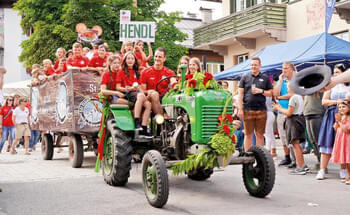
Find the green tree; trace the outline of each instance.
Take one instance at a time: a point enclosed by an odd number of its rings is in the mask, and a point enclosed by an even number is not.
[[[41,63],[45,58],[55,59],[55,52],[58,47],[63,47],[67,49],[71,49],[71,45],[76,41],[77,37],[75,30],[75,25],[79,23],[85,23],[89,28],[95,25],[99,25],[103,28],[102,40],[108,43],[111,51],[119,50],[121,46],[119,39],[119,11],[122,9],[132,11],[132,20],[143,21],[155,21],[157,25],[156,41],[152,45],[153,49],[161,46],[168,50],[167,61],[166,65],[175,70],[179,59],[182,55],[187,54],[187,49],[177,44],[186,39],[186,35],[179,31],[174,24],[180,20],[180,13],[174,13],[167,14],[163,12],[158,12],[158,9],[165,0],[156,0],[138,1],[138,8],[133,7],[133,0],[34,0],[18,0],[15,4],[14,8],[19,11],[19,15],[23,17],[21,24],[24,32],[33,32],[30,36],[28,40],[23,41],[21,45],[23,49],[19,59],[22,62],[28,67],[35,63]],[[90,44],[84,44],[86,47]]]

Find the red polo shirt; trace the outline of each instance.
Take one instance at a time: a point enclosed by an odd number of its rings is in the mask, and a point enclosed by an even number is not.
[[[142,72],[141,79],[141,83],[147,85],[147,90],[158,90],[154,88],[156,88],[156,84],[162,79],[166,77],[173,76],[176,74],[171,70],[168,68],[164,66],[161,70],[156,70],[153,66],[146,69]],[[170,84],[170,80],[166,80],[168,81],[162,81],[159,86],[158,89],[160,96],[164,96],[168,89],[168,85]]]
[[[12,115],[15,108],[16,107],[12,107],[12,111],[11,108],[11,106],[6,106],[8,105],[4,106],[0,109],[0,115],[4,116],[3,117],[3,120],[2,125],[7,127],[14,126],[12,119]],[[5,120],[4,117],[8,114],[7,118]],[[11,109],[11,113],[9,115],[8,113]]]
[[[107,63],[107,57],[108,57],[106,54],[104,58],[102,58],[98,56],[94,56],[89,62],[88,66],[91,67],[106,67]]]
[[[107,89],[112,90],[116,90],[116,84],[117,76],[117,72],[111,72],[111,75],[110,72],[107,71],[103,73],[101,80],[101,85],[107,85]],[[110,77],[112,77],[112,80],[110,80]]]
[[[137,79],[135,70],[131,69],[127,70],[129,71],[129,76],[126,76],[126,75],[123,69],[122,69],[118,71],[117,80],[116,79],[117,84],[121,84],[122,87],[131,86],[129,87],[133,86],[133,83],[136,82],[139,84],[140,84],[140,80],[138,79]]]
[[[89,61],[87,57],[82,56],[78,57],[77,57],[72,56],[67,59],[67,66],[78,67],[84,67],[88,66]]]

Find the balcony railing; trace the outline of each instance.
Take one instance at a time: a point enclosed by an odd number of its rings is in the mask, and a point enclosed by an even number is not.
[[[267,26],[272,27],[282,28],[286,28],[286,5],[282,4],[264,3],[251,7],[241,12],[235,13],[209,24],[201,26],[201,27],[194,29],[194,45],[199,46],[203,44],[208,44],[212,42],[232,37],[239,34],[247,32]]]

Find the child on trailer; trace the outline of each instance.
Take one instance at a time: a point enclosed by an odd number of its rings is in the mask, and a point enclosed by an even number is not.
[[[99,75],[101,75],[103,71],[104,68],[106,67],[108,55],[107,57],[107,47],[103,44],[98,47],[98,55],[96,56],[92,56],[94,57],[90,60],[88,66],[90,67],[87,69],[92,70],[98,72]]]
[[[102,95],[108,96],[112,96],[113,98],[111,102],[111,103],[116,104],[128,104],[128,100],[124,99],[124,94],[116,90],[116,87],[117,73],[120,69],[120,63],[121,65],[120,57],[116,55],[112,55],[108,57],[107,62],[107,66],[105,71],[102,76],[100,86],[101,91]]]
[[[67,71],[66,63],[67,59],[65,58],[61,58],[57,69],[56,70],[56,74],[61,74]]]
[[[148,67],[147,63],[152,59],[153,55],[153,53],[151,45],[149,42],[147,43],[148,47],[148,52],[149,56],[146,56],[145,52],[144,51],[144,45],[143,41],[139,40],[140,41],[136,41],[134,47],[134,53],[137,59],[140,66],[141,71],[142,70]]]
[[[82,53],[82,45],[79,43],[74,43],[72,49],[73,47],[73,56],[69,57],[67,60],[67,69],[73,69],[78,70],[84,72],[88,69],[87,68],[89,62],[88,58],[83,56]]]
[[[50,76],[55,74],[55,71],[52,65],[52,61],[50,59],[47,59],[43,60],[44,71],[47,76]]]
[[[334,163],[342,164],[346,165],[347,175],[346,179],[342,179],[342,180],[346,185],[350,185],[350,101],[348,100],[344,100],[338,103],[338,112],[335,117],[336,118],[336,122],[334,124],[334,128],[336,131],[336,136],[334,144],[334,146],[332,154],[332,159]]]
[[[122,69],[118,72],[117,79],[117,90],[125,93],[125,97],[132,103],[135,103],[134,113],[135,123],[136,130],[140,130],[142,135],[148,137],[152,136],[147,132],[147,123],[150,117],[151,111],[151,103],[146,98],[145,94],[139,90],[140,78],[141,74],[140,73],[138,62],[136,56],[131,52],[127,52],[124,57],[122,65]],[[140,122],[141,113],[143,107],[144,109],[142,117],[142,122]]]
[[[193,73],[197,72],[201,73],[202,71],[200,63],[200,60],[196,57],[194,57],[190,59],[189,62],[189,73],[195,74]]]
[[[59,66],[60,60],[64,58],[66,58],[66,50],[63,48],[61,47],[57,49],[56,53],[56,57],[58,58],[55,63],[54,65],[54,69],[57,70]],[[65,66],[66,68],[66,65]]]

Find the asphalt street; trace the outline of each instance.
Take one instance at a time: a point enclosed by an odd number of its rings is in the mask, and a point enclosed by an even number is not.
[[[189,180],[186,176],[172,176],[169,170],[170,191],[168,203],[161,209],[152,208],[148,203],[143,192],[141,174],[141,164],[133,164],[129,183],[124,187],[113,187],[106,184],[103,179],[102,174],[94,172],[95,156],[88,152],[82,168],[76,169],[71,168],[68,161],[66,148],[64,153],[56,154],[53,161],[43,161],[39,150],[29,156],[25,156],[22,148],[17,155],[12,156],[7,153],[0,154],[0,186],[3,190],[0,194],[0,215],[16,215],[77,214],[156,214],[238,214],[324,214],[349,214],[350,208],[350,187],[340,182],[338,174],[338,166],[332,164],[329,168],[328,179],[323,181],[315,181],[315,172],[302,176],[289,175],[289,171],[284,167],[276,167],[276,181],[273,191],[265,198],[261,199],[250,196],[244,188],[240,166],[230,166],[224,169],[217,169],[209,180],[198,182]],[[313,166],[316,160],[313,155],[306,155],[306,160],[309,166]],[[281,159],[282,151],[278,150]]]

